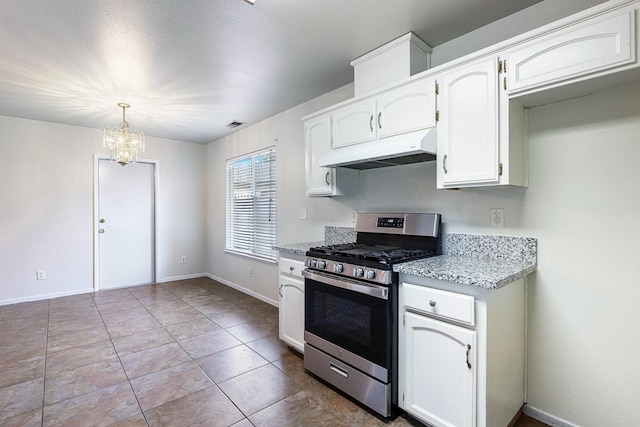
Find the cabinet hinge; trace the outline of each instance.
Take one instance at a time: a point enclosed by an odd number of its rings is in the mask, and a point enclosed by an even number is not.
[[[503,63],[500,59],[498,62],[498,73],[502,73],[503,65]]]
[[[403,314],[403,326],[406,326],[406,314]]]
[[[405,400],[405,394],[403,391],[402,398],[403,403]]]
[[[502,176],[503,172],[503,163],[499,163],[498,168],[499,177],[500,176]]]
[[[439,110],[437,110],[435,116],[436,121],[439,121],[440,119],[440,115]]]
[[[438,94],[439,94],[439,85],[437,81],[435,83],[435,93]]]

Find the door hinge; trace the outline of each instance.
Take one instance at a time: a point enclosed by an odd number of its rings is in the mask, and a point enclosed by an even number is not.
[[[500,176],[502,176],[503,172],[503,163],[499,163],[498,168],[499,177]]]
[[[435,116],[436,122],[440,120],[440,115],[439,110],[437,110]]]
[[[439,94],[439,85],[437,81],[435,83],[435,93],[438,94]]]

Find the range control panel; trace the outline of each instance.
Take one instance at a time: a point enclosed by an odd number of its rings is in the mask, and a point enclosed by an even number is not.
[[[379,217],[377,221],[377,227],[386,228],[403,228],[404,226],[404,218],[390,217]]]
[[[374,282],[380,284],[387,285],[392,283],[392,271],[379,269],[357,265],[325,259],[311,257],[307,256],[305,262],[306,267],[312,270],[324,271],[335,275]]]

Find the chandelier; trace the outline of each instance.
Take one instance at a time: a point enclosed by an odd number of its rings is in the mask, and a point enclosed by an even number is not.
[[[120,128],[105,128],[103,132],[103,147],[111,151],[111,161],[117,161],[120,165],[124,166],[130,163],[137,164],[139,152],[144,152],[145,148],[145,138],[143,133],[138,131],[130,131],[128,123],[125,118],[125,110],[131,106],[126,103],[118,103],[118,106],[122,108],[122,120]]]

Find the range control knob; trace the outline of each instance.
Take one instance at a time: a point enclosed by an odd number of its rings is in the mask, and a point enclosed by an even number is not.
[[[317,268],[320,269],[325,269],[326,267],[326,261],[322,260],[318,260],[317,264]]]
[[[309,267],[314,268],[317,266],[317,260],[315,259],[309,259]]]
[[[339,273],[343,273],[344,271],[344,266],[341,264],[334,264],[334,272]]]
[[[354,276],[357,277],[363,277],[364,275],[364,270],[361,268],[355,268],[354,271]]]
[[[373,280],[374,279],[376,275],[374,270],[367,270],[365,273],[365,279],[369,280]]]

